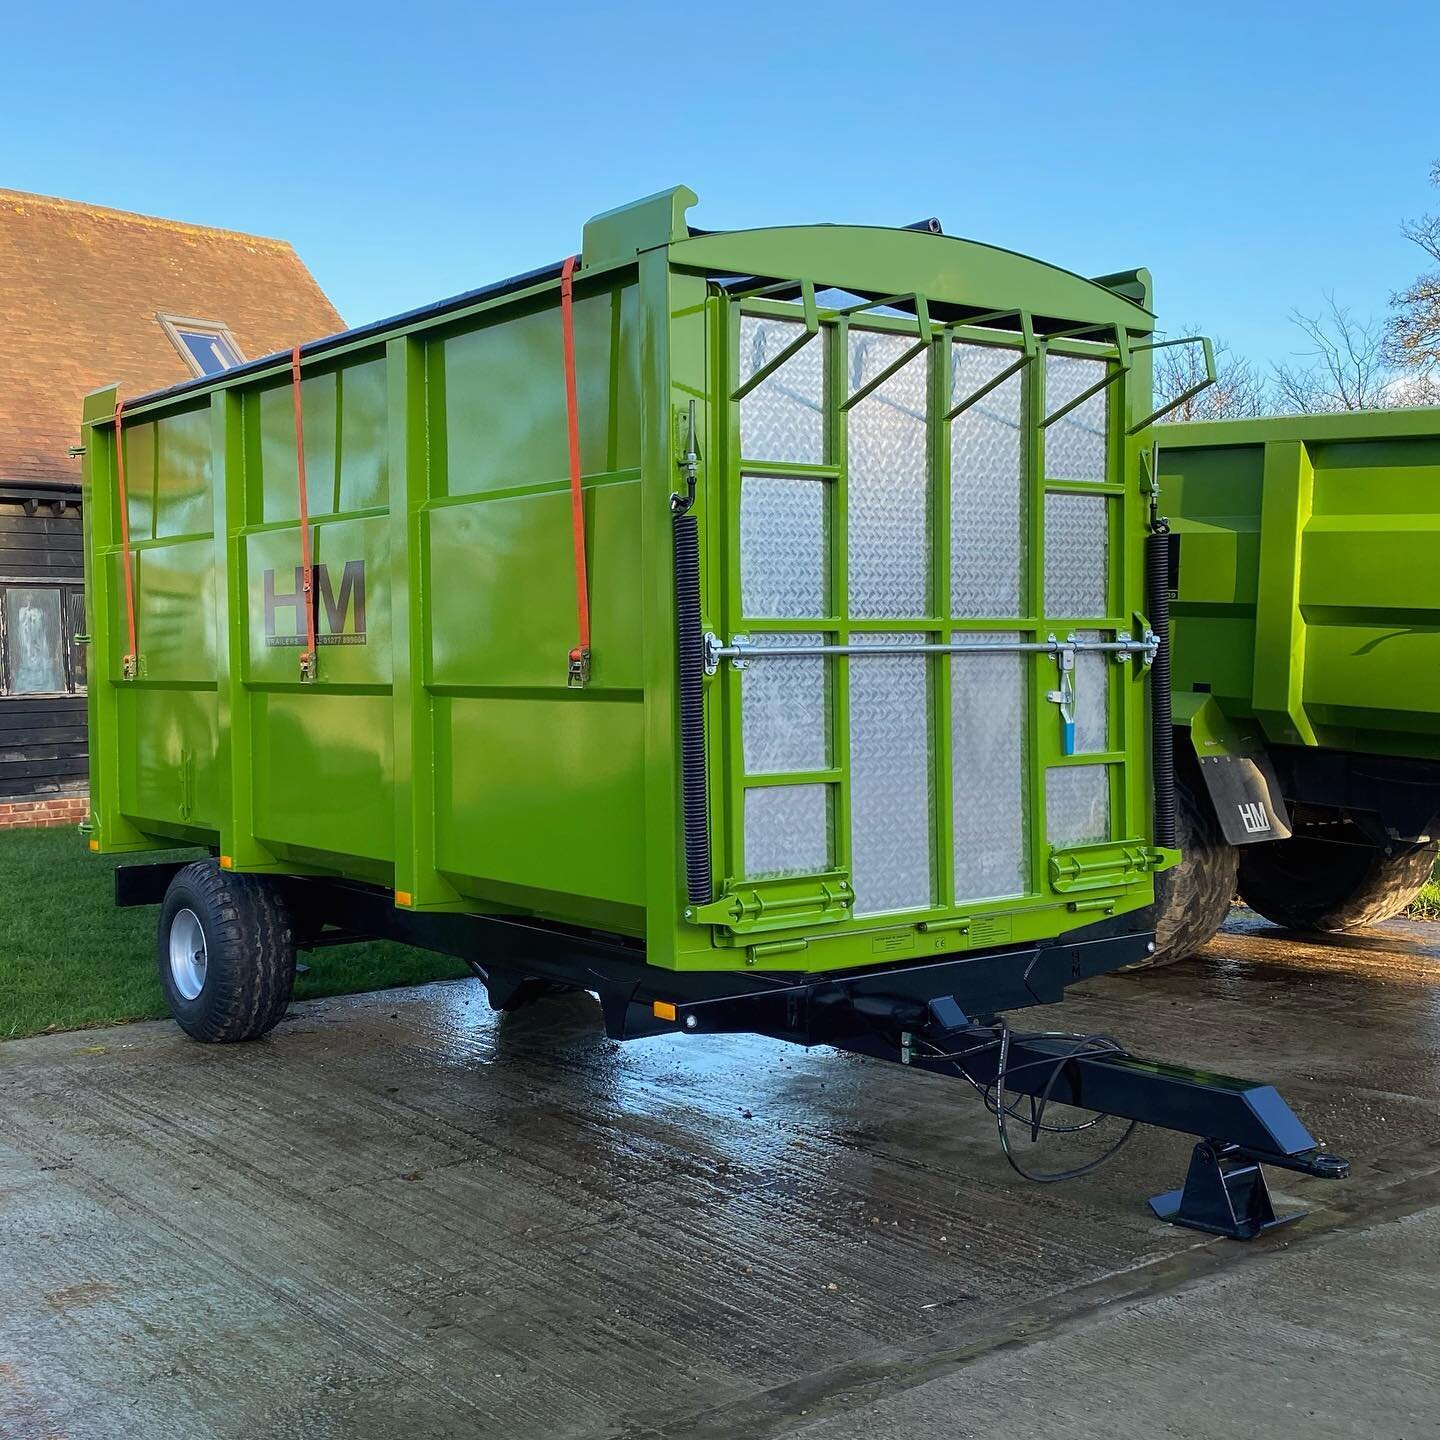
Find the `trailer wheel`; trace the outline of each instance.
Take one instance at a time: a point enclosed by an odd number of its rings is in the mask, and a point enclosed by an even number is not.
[[[188,865],[175,876],[167,891],[160,914],[157,955],[160,978],[172,1015],[190,1037],[206,1043],[252,1040],[266,1034],[282,1017],[292,995],[296,958],[293,922],[277,886],[264,877],[229,874],[212,861]]]
[[[1384,848],[1362,838],[1350,843],[1299,833],[1287,840],[1245,848],[1239,865],[1239,891],[1246,904],[1273,923],[1295,930],[1338,931],[1384,921],[1402,912],[1433,874],[1439,847],[1436,842],[1418,844],[1396,843]]]
[[[1177,839],[1183,858],[1178,866],[1155,876],[1156,951],[1152,957],[1124,968],[1131,970],[1157,968],[1188,957],[1213,937],[1223,923],[1235,894],[1238,857],[1237,849],[1226,841],[1201,778],[1188,768],[1176,775]]]

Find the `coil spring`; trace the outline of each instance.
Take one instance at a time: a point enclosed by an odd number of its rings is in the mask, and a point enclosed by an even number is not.
[[[708,818],[708,787],[704,721],[704,646],[701,624],[698,524],[688,509],[675,512],[673,526],[677,624],[683,820],[687,897],[693,904],[706,904],[713,899]]]

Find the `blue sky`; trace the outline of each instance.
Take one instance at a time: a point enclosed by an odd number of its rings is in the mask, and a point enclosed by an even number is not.
[[[693,221],[710,229],[823,220],[900,224],[935,213],[950,231],[1040,256],[1088,274],[1148,264],[1167,326],[1197,325],[1259,361],[1283,360],[1304,345],[1286,319],[1292,309],[1318,309],[1327,290],[1361,315],[1384,312],[1389,294],[1424,267],[1398,222],[1440,204],[1426,177],[1440,150],[1432,61],[1440,44],[1440,6],[1399,0],[1377,4],[1003,4],[653,5],[305,4],[248,3],[6,6],[6,86],[0,97],[0,184],[289,238],[350,323],[359,323],[555,259],[574,248],[588,215],[680,181],[701,195]]]

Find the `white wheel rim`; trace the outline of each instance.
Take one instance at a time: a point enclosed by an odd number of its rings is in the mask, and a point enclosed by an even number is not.
[[[202,925],[197,915],[187,908],[177,912],[172,920],[169,935],[169,954],[172,977],[177,990],[185,1000],[195,1000],[204,988],[208,966],[208,954]]]

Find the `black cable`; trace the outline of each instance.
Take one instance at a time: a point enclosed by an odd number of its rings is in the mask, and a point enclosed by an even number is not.
[[[1011,1167],[1023,1177],[1037,1183],[1053,1183],[1080,1178],[1097,1170],[1115,1156],[1131,1138],[1138,1122],[1133,1119],[1112,1145],[1098,1157],[1070,1169],[1053,1172],[1030,1171],[1020,1164],[1012,1151],[1007,1126],[1008,1107],[1004,1103],[1010,1037],[1010,1027],[1001,1020],[1001,1047],[995,1082],[996,1100],[994,1111],[1002,1151]],[[1072,1060],[1094,1054],[1124,1054],[1123,1050],[1107,1036],[1076,1037],[1078,1047],[1068,1055],[1057,1057],[1045,1086],[1040,1095],[1038,1112],[1032,1113],[1032,1144],[1044,1128],[1041,1120],[1052,1090],[1064,1066]],[[1081,1128],[1089,1128],[1106,1118],[1102,1112]],[[1026,1062],[1027,1066],[1046,1062]]]
[[[1012,1150],[1007,1121],[1014,1120],[1030,1127],[1032,1144],[1037,1142],[1040,1134],[1076,1134],[1093,1128],[1109,1117],[1106,1112],[1097,1112],[1088,1120],[1074,1124],[1058,1125],[1043,1119],[1054,1088],[1064,1067],[1072,1060],[1104,1055],[1123,1056],[1127,1053],[1111,1036],[1099,1034],[1084,1035],[1070,1032],[1035,1032],[1031,1038],[1050,1039],[1073,1042],[1074,1048],[1068,1054],[1009,1065],[1009,1054],[1012,1031],[1002,1019],[993,1028],[999,1031],[995,1039],[961,1051],[946,1052],[923,1040],[930,1053],[927,1058],[947,1061],[981,1098],[987,1110],[995,1116],[1001,1149],[1012,1169],[1026,1179],[1039,1183],[1053,1183],[1087,1176],[1113,1158],[1130,1139],[1138,1123],[1133,1119],[1113,1144],[1098,1157],[1079,1166],[1056,1172],[1031,1171],[1021,1164]],[[1006,1080],[1023,1069],[1050,1066],[1050,1074],[1038,1095],[1030,1095],[1030,1114],[1028,1119],[1006,1100]],[[994,1080],[984,1085],[966,1071],[960,1061],[998,1048],[1000,1053]]]

